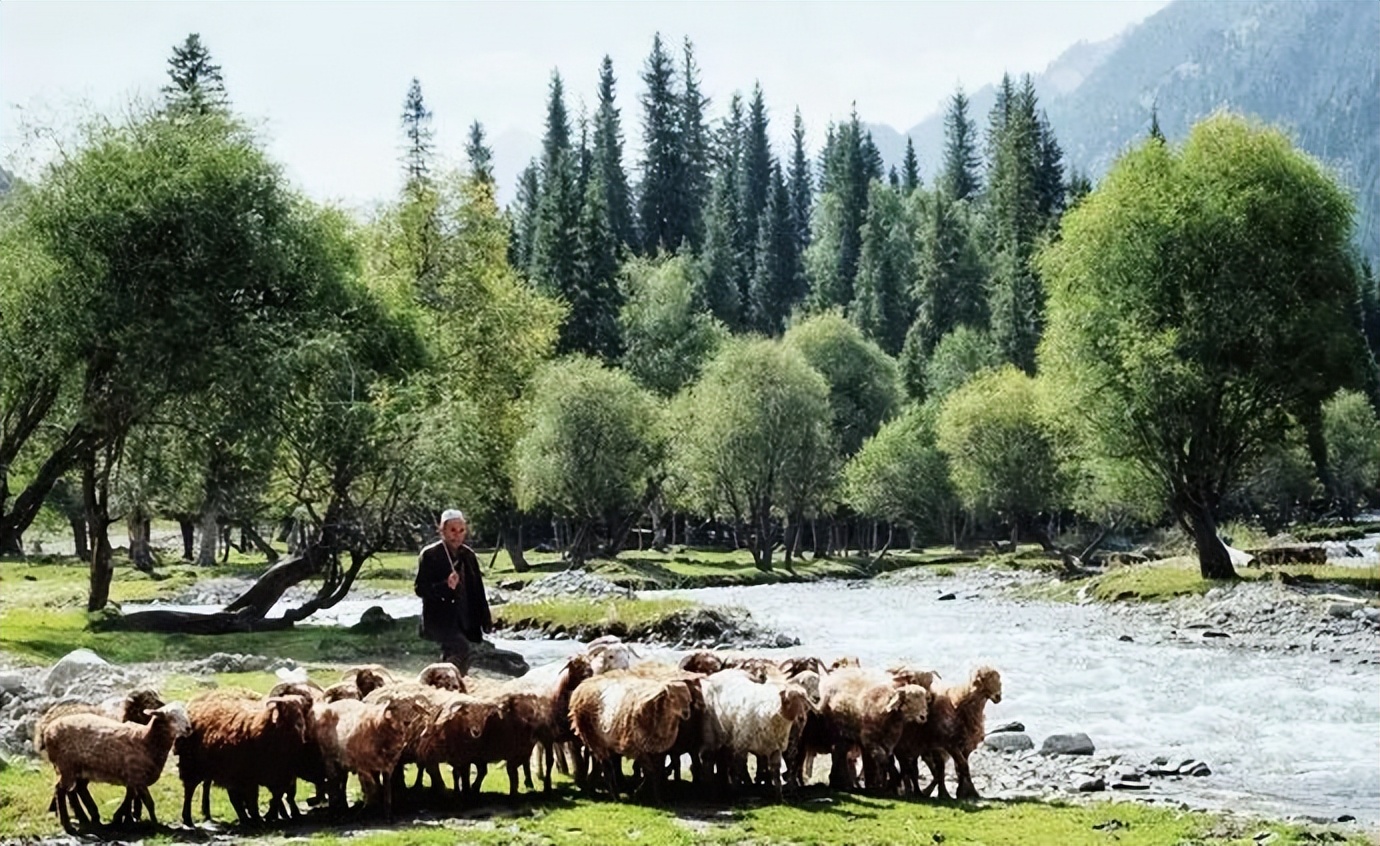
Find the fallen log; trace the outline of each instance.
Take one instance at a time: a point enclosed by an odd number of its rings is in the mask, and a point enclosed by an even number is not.
[[[123,615],[108,615],[92,621],[91,628],[98,631],[128,631],[208,635],[287,630],[295,625],[291,619],[258,617],[251,608],[232,613],[226,612],[203,613],[154,609]]]

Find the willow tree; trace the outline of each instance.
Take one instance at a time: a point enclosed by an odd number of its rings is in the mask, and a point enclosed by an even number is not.
[[[1048,327],[1039,364],[1083,433],[1089,455],[1122,462],[1159,497],[1196,542],[1201,573],[1206,579],[1236,576],[1217,529],[1218,509],[1252,459],[1284,436],[1290,415],[1307,418],[1339,387],[1359,384],[1367,360],[1357,318],[1358,274],[1350,247],[1354,205],[1332,175],[1279,132],[1226,114],[1199,123],[1181,148],[1151,138],[1120,159],[1099,187],[1063,219],[1062,236],[1038,260],[1049,289]]]

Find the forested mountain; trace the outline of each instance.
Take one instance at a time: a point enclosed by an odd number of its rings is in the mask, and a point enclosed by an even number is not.
[[[1356,195],[1360,209],[1358,231],[1363,248],[1370,256],[1380,255],[1380,49],[1380,3],[1339,0],[1302,0],[1298,2],[1193,2],[1178,0],[1110,42],[1075,45],[1034,79],[1040,98],[1071,167],[1098,178],[1128,145],[1146,134],[1155,110],[1162,133],[1172,141],[1182,140],[1195,122],[1223,107],[1284,127],[1302,148],[1324,160]],[[943,114],[938,112],[909,130],[927,177],[936,169],[943,138]],[[988,86],[969,94],[974,114],[986,114],[995,100],[995,88]],[[896,160],[879,139],[886,133],[873,132],[888,162]]]

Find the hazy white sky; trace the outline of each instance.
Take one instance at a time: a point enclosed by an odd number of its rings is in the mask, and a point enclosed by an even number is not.
[[[410,78],[417,76],[432,111],[439,153],[458,164],[469,122],[483,121],[501,165],[541,134],[551,71],[561,70],[573,116],[584,102],[592,111],[599,61],[607,53],[613,60],[626,135],[634,146],[640,133],[639,74],[656,31],[676,48],[690,37],[714,115],[732,93],[761,82],[777,133],[784,134],[798,105],[814,145],[829,121],[846,117],[854,102],[862,119],[906,129],[937,109],[960,82],[969,92],[1011,73],[1038,72],[1074,42],[1107,39],[1166,5],[1166,0],[951,2],[504,2],[48,2],[0,1],[0,149],[12,167],[32,176],[34,164],[23,152],[21,126],[61,124],[84,108],[110,112],[134,97],[156,98],[172,46],[197,31],[221,67],[236,110],[261,123],[271,154],[284,164],[291,180],[313,196],[359,206],[391,196],[400,184],[398,115]]]

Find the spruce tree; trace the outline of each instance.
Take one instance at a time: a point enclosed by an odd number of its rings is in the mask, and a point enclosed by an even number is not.
[[[1151,121],[1148,133],[1149,137],[1164,143],[1166,139],[1161,129],[1158,119],[1158,113],[1157,102],[1152,102]]]
[[[887,180],[888,186],[892,189],[899,192],[901,189],[901,178],[894,164],[888,169]]]
[[[985,328],[988,321],[984,270],[969,224],[965,205],[951,200],[944,189],[936,189],[929,199],[919,231],[914,290],[915,316],[911,330],[916,353],[921,361],[928,360],[940,340],[959,326],[967,325],[976,329]]]
[[[534,159],[520,174],[517,181],[516,194],[511,214],[513,221],[509,262],[512,267],[521,270],[524,274],[529,273],[532,257],[532,250],[536,227],[538,204],[540,200],[540,163]]]
[[[748,107],[747,120],[742,130],[740,159],[737,171],[740,221],[737,250],[744,256],[752,257],[758,248],[758,227],[770,193],[773,164],[768,135],[769,123],[761,87],[756,85]],[[746,290],[756,265],[755,260],[747,262],[739,286]]]
[[[1066,206],[1066,191],[1064,179],[1063,151],[1056,138],[1045,113],[1041,111],[1037,126],[1038,157],[1036,175],[1037,207],[1043,227],[1051,229],[1055,227]]]
[[[903,194],[908,195],[912,193],[921,186],[921,179],[919,171],[918,160],[914,148],[913,139],[907,136],[900,185]]]
[[[680,193],[679,213],[680,241],[687,241],[693,249],[698,250],[703,242],[704,215],[711,186],[710,167],[710,133],[705,120],[710,101],[700,90],[700,73],[694,57],[693,45],[687,37],[684,43],[682,78],[683,88],[680,99],[680,143],[681,171],[678,189]]]
[[[810,242],[810,221],[813,199],[813,176],[810,162],[805,152],[805,127],[798,107],[795,112],[792,135],[792,150],[788,173],[788,186],[791,208],[791,218],[797,254],[802,256]]]
[[[631,192],[623,163],[623,149],[624,141],[621,126],[620,111],[615,104],[615,80],[611,59],[605,55],[600,68],[598,91],[598,109],[595,119],[593,150],[595,165],[605,188],[605,199],[611,228],[619,242],[630,250],[635,250],[638,242],[633,213]]]
[[[561,353],[586,353],[613,363],[621,356],[622,348],[618,318],[623,301],[617,284],[619,243],[613,230],[605,201],[608,193],[601,170],[595,168],[591,174],[580,211],[577,240],[577,253],[574,279],[564,293],[571,309],[562,327],[558,349]]]
[[[939,186],[951,200],[964,200],[974,197],[979,190],[978,169],[980,161],[977,149],[976,128],[968,112],[969,102],[961,88],[952,95],[944,121],[944,131],[945,137],[943,166],[938,180]]]
[[[466,157],[470,164],[470,173],[472,178],[481,183],[493,186],[495,182],[493,167],[493,154],[486,142],[485,132],[481,123],[477,119],[471,125],[465,151]]]
[[[220,66],[212,62],[210,52],[202,43],[198,33],[190,33],[181,46],[174,46],[172,55],[168,61],[168,75],[172,83],[162,89],[168,110],[176,113],[198,115],[227,110],[229,105]]]
[[[890,355],[897,355],[900,351],[912,319],[913,307],[911,289],[915,270],[913,243],[901,197],[897,190],[873,181],[870,188],[855,286],[855,297],[849,308],[849,315],[853,323]]]
[[[749,285],[748,307],[749,325],[753,330],[770,335],[780,335],[792,306],[803,296],[801,269],[792,228],[789,191],[778,166],[773,162],[769,178],[771,188],[759,221],[753,273]]]
[[[812,243],[812,258],[807,264],[811,271],[811,302],[814,307],[848,306],[852,301],[861,243],[861,229],[866,214],[870,182],[883,176],[869,135],[865,133],[855,110],[848,122],[832,129],[823,152],[822,192],[835,198],[817,231],[828,232],[830,243],[826,246]]]
[[[563,86],[558,72],[553,72],[549,97],[540,176],[540,184],[529,269],[529,276],[539,289],[551,294],[568,298],[568,288],[574,279],[577,254],[577,233],[581,201],[578,191],[578,152],[570,147],[570,129],[563,94]]]
[[[434,147],[433,143],[432,114],[425,104],[419,80],[415,76],[411,81],[406,95],[401,120],[406,138],[406,145],[403,157],[406,183],[411,191],[430,184],[431,157]]]
[[[721,167],[715,174],[706,217],[704,245],[698,261],[698,269],[692,306],[698,312],[709,312],[731,330],[741,328],[744,296],[738,285],[740,258],[737,251],[736,213],[737,195],[730,172]]]
[[[657,33],[642,75],[646,90],[641,99],[643,107],[643,161],[638,206],[642,247],[647,254],[659,252],[674,253],[680,245],[680,196],[682,171],[681,154],[681,99],[675,90],[676,70]]]

